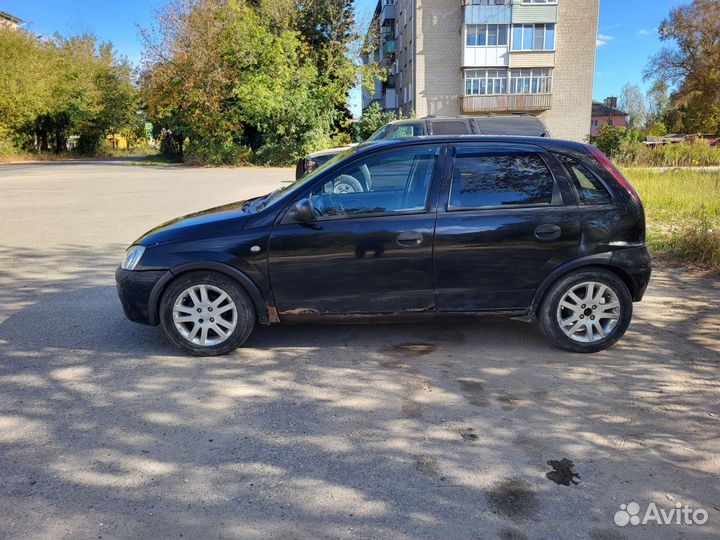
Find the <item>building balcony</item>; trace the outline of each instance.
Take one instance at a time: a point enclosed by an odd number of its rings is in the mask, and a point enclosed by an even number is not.
[[[509,3],[506,5],[504,4],[487,6],[466,4],[463,9],[464,17],[464,24],[511,24],[513,7]]]
[[[529,4],[517,3],[513,6],[512,13],[512,24],[551,23],[557,22],[558,4]]]
[[[462,96],[462,113],[512,112],[522,112],[541,111],[550,109],[552,104],[552,94],[506,94],[502,95],[478,95]]]
[[[390,2],[386,0],[383,3],[382,9],[380,15],[380,26],[386,26],[393,23],[396,18],[396,5],[394,0]]]
[[[392,39],[385,41],[382,46],[383,53],[384,57],[395,53],[396,51],[396,40]]]
[[[462,67],[504,67],[508,66],[509,60],[509,52],[507,46],[492,47],[492,46],[479,47],[471,46],[464,46],[462,54]]]

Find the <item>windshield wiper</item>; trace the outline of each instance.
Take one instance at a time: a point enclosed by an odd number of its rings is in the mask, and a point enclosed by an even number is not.
[[[275,195],[284,189],[282,187],[275,190],[264,196],[259,197],[253,204],[256,209],[261,209],[267,201],[268,201]]]

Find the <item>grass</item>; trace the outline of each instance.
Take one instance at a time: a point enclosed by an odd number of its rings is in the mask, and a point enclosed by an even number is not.
[[[720,171],[694,171],[677,169],[661,172],[628,168],[624,172],[639,194],[645,207],[647,223],[647,242],[654,254],[668,256],[685,262],[720,271]]]

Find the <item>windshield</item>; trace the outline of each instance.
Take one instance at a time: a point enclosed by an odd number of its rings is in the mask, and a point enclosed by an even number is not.
[[[392,125],[388,123],[379,129],[368,138],[367,141],[375,141],[383,139],[388,131],[392,126]]]
[[[415,122],[413,123],[387,124],[371,135],[368,141],[387,140],[391,140],[424,135],[424,128],[423,123]]]
[[[256,210],[259,211],[273,204],[284,197],[291,192],[314,179],[314,177],[345,157],[355,152],[362,145],[359,145],[348,149],[334,156],[314,170],[291,183],[274,191],[267,195],[258,199]]]

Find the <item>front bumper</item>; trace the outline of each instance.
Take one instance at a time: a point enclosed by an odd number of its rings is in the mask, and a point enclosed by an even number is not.
[[[153,289],[159,280],[169,272],[165,270],[130,271],[118,268],[115,274],[116,284],[118,295],[122,304],[125,315],[130,321],[148,325],[152,324],[149,312],[150,299]],[[152,320],[156,320],[158,318],[153,316]]]

